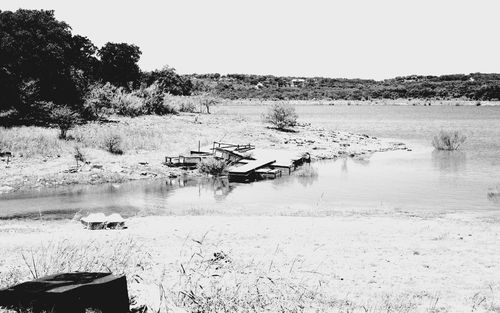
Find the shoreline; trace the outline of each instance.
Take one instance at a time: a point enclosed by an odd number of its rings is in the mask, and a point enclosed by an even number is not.
[[[424,99],[384,99],[362,100],[328,100],[324,99],[314,100],[280,100],[252,99],[237,99],[233,100],[224,100],[221,102],[221,106],[245,106],[249,105],[264,106],[279,102],[285,102],[292,105],[305,106],[313,105],[350,106],[456,106],[473,107],[477,106],[492,107],[500,106],[500,101],[483,100],[444,99],[446,100]]]
[[[32,190],[72,185],[94,185],[106,183],[118,183],[139,179],[177,177],[183,175],[194,177],[201,175],[195,170],[184,170],[163,165],[164,156],[175,156],[185,153],[190,149],[195,150],[199,141],[204,146],[208,146],[214,141],[221,140],[234,143],[252,143],[258,148],[266,149],[287,150],[297,152],[309,152],[313,160],[332,159],[343,157],[364,158],[375,152],[402,150],[409,150],[404,143],[368,136],[320,128],[304,123],[295,128],[295,132],[282,132],[269,128],[259,120],[237,115],[215,114],[182,114],[175,116],[146,116],[133,118],[115,117],[112,124],[89,123],[68,131],[68,136],[74,136],[78,139],[55,142],[56,148],[51,155],[24,156],[20,151],[11,151],[14,155],[8,164],[5,159],[0,164],[2,171],[0,178],[0,195]],[[96,134],[110,130],[122,133],[128,146],[123,155],[113,155],[100,148],[98,139],[82,139],[76,136],[84,136],[88,133]],[[28,140],[38,140],[36,136],[31,139],[32,133],[45,132],[45,136],[51,140],[57,140],[57,130],[34,127],[28,127]],[[88,163],[76,168],[71,149],[76,145],[81,146]],[[135,139],[137,132],[145,132]],[[179,136],[179,129],[184,133]]]
[[[346,309],[357,312],[369,307],[375,312],[386,312],[388,308],[405,308],[405,312],[493,312],[500,307],[499,299],[495,295],[500,289],[500,281],[496,274],[500,269],[496,261],[500,256],[500,226],[498,217],[490,218],[471,213],[421,214],[417,212],[396,212],[390,210],[384,213],[356,212],[325,217],[269,216],[163,216],[135,217],[127,220],[128,230],[87,231],[76,221],[0,221],[0,249],[4,252],[0,260],[0,287],[29,279],[29,270],[22,257],[33,257],[41,273],[75,269],[98,270],[108,268],[114,272],[126,274],[129,281],[129,292],[138,302],[156,310],[162,307],[179,309],[175,312],[189,312],[202,305],[215,305],[209,298],[230,309],[234,305],[245,308],[242,298],[250,305],[263,304],[254,298],[256,284],[266,292],[269,302],[264,308],[273,310],[273,303],[285,304],[293,308],[317,309],[324,311]],[[179,296],[179,292],[192,292],[198,303]],[[157,302],[163,289],[165,302]],[[267,277],[273,281],[262,282],[258,277]],[[61,255],[62,251],[74,251],[71,255]],[[285,291],[288,297],[280,296],[280,290]],[[309,296],[305,298],[299,296],[305,291]],[[233,282],[240,287],[236,290]]]

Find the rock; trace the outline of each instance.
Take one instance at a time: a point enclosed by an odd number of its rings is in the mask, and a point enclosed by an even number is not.
[[[103,165],[101,164],[93,164],[92,167],[92,169],[102,169],[103,167]]]

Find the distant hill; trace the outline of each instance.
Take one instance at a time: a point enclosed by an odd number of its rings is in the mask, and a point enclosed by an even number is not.
[[[184,76],[192,81],[195,92],[208,92],[223,98],[232,99],[250,99],[248,98],[295,100],[328,99],[358,100],[412,98],[427,99],[453,99],[488,100],[500,100],[500,74],[488,74],[478,73],[435,76],[419,76],[415,75],[388,79],[380,81],[364,79],[346,79],[315,77],[311,78],[303,77],[280,77],[269,75],[258,75],[234,74],[222,75],[216,74],[193,74]]]

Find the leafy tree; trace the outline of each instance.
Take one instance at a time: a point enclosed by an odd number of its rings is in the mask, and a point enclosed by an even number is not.
[[[108,82],[104,85],[98,83],[94,84],[90,87],[88,92],[85,97],[84,105],[84,109],[85,117],[90,120],[94,119],[101,120],[107,115],[111,114],[113,107],[113,103],[117,90],[117,88]]]
[[[193,89],[193,85],[190,79],[186,77],[182,77],[175,72],[175,69],[167,66],[165,66],[161,69],[150,72],[146,72],[142,74],[142,82],[149,86],[156,82],[161,90],[166,93],[169,93],[173,95],[191,95]]]
[[[51,101],[57,104],[68,104],[74,106],[81,103],[83,93],[81,80],[94,71],[96,60],[93,56],[95,48],[89,40],[84,37],[72,35],[70,26],[64,22],[56,20],[53,11],[41,10],[27,10],[21,9],[14,12],[8,11],[0,11],[0,80],[1,86],[0,95],[0,111],[15,109],[22,114],[30,111],[36,102],[26,102],[22,90],[26,82],[36,81],[37,90],[36,101]]]
[[[77,114],[73,110],[68,107],[64,106],[58,106],[60,107],[55,107],[51,110],[50,115],[52,120],[54,124],[58,126],[60,130],[59,139],[66,139],[67,131],[73,127],[76,123]]]
[[[135,45],[124,43],[112,43],[108,42],[97,52],[101,59],[101,76],[103,80],[116,86],[127,87],[130,82],[137,86],[140,76],[140,70],[138,64],[137,64],[140,58],[141,52],[139,48]]]
[[[288,128],[296,126],[298,116],[296,112],[294,107],[285,103],[279,102],[274,104],[269,108],[267,113],[264,117],[265,121],[272,124],[279,130],[284,130]]]

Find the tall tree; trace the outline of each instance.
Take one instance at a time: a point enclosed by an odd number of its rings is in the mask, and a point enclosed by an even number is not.
[[[117,86],[121,86],[126,87],[131,82],[136,85],[138,83],[140,76],[140,70],[138,64],[137,64],[140,58],[141,52],[139,48],[135,45],[124,43],[112,43],[108,42],[99,50],[98,54],[101,59],[101,74],[104,81],[109,82]]]
[[[183,77],[177,74],[174,68],[168,66],[164,66],[161,70],[155,70],[151,72],[146,72],[142,73],[142,82],[149,86],[155,82],[157,83],[160,89],[164,92],[169,93],[173,95],[191,95],[193,89],[193,85],[191,81],[188,77]]]
[[[14,12],[8,11],[0,11],[0,111],[13,108],[19,111],[29,111],[33,103],[25,103],[24,99],[30,99],[34,101],[50,101],[57,104],[76,105],[82,102],[82,85],[80,81],[94,70],[95,64],[94,58],[95,48],[87,38],[72,35],[70,26],[64,22],[56,20],[54,16],[54,11],[40,10],[27,10],[21,9]],[[35,86],[36,94],[22,95],[26,85]]]

